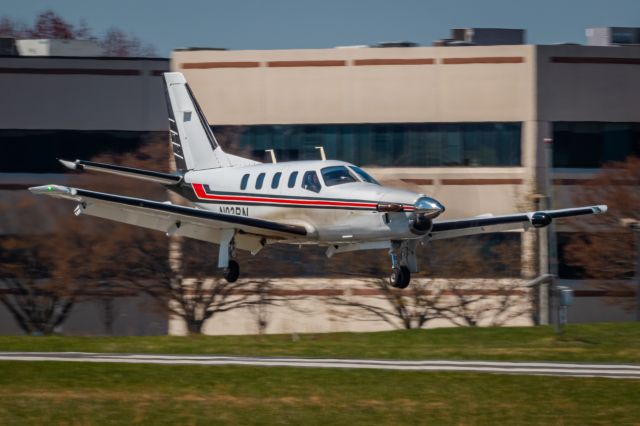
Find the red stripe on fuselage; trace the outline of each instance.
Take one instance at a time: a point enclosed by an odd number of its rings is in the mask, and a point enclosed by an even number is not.
[[[369,203],[341,201],[330,201],[318,199],[301,200],[299,199],[286,199],[263,197],[240,196],[232,195],[218,195],[208,194],[204,188],[203,184],[193,183],[192,186],[195,192],[196,196],[200,199],[223,201],[253,202],[258,203],[283,204],[306,205],[311,207],[316,206],[324,206],[347,207],[359,208],[376,209],[377,207],[377,203]]]

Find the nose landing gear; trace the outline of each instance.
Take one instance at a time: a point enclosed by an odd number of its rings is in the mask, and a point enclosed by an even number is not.
[[[401,289],[405,289],[409,285],[411,277],[410,270],[406,266],[394,267],[390,276],[390,282],[393,287]]]
[[[228,265],[223,271],[223,276],[226,281],[230,283],[236,282],[239,276],[240,271],[238,262],[234,260],[229,260]]]
[[[389,279],[392,287],[403,289],[407,288],[410,283],[411,277],[411,272],[417,272],[417,264],[415,250],[416,243],[413,241],[403,241],[401,242],[393,241],[389,252],[392,263],[392,272]]]

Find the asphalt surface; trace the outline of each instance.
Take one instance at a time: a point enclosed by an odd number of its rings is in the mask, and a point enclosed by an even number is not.
[[[337,368],[346,369],[370,369],[439,372],[464,372],[506,374],[583,377],[603,377],[621,379],[640,379],[640,365],[624,364],[597,364],[546,362],[511,362],[428,360],[423,361],[346,359],[226,356],[206,355],[167,355],[145,354],[119,354],[72,352],[0,352],[0,361],[50,361],[141,364],[180,365],[201,365],[214,366],[229,365],[275,367]]]

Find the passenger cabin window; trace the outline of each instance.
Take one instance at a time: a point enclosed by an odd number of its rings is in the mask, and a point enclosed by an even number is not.
[[[288,183],[288,187],[290,188],[294,188],[295,184],[297,179],[298,173],[296,170],[289,175]]]
[[[280,180],[282,173],[280,172],[276,172],[278,173],[275,173],[272,180],[271,187],[272,189],[276,189],[279,185]]]
[[[357,180],[349,171],[345,166],[334,166],[321,169],[322,176],[327,187],[332,186],[338,185],[346,183],[357,182]]]
[[[317,173],[314,171],[308,171],[303,175],[302,184],[302,188],[316,193],[320,192],[321,186]]]
[[[265,177],[265,173],[260,173],[257,178],[256,182],[255,187],[257,190],[262,189]]]
[[[358,167],[354,166],[350,166],[348,167],[352,170],[365,182],[374,184],[379,185],[379,183],[371,176],[362,169]]]
[[[248,174],[244,174],[241,181],[240,188],[241,190],[245,190],[247,188],[248,182],[250,175]]]

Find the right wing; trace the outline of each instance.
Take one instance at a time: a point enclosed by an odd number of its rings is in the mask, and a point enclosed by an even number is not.
[[[259,250],[267,239],[278,240],[302,239],[307,240],[313,231],[301,225],[276,222],[242,216],[218,213],[207,210],[142,199],[80,189],[57,185],[47,185],[28,188],[32,193],[66,199],[78,202],[76,214],[86,214],[146,228],[165,232],[169,235],[178,235],[219,244],[221,237],[221,231],[232,229],[239,231],[236,237],[236,244],[238,248],[255,252]]]
[[[438,221],[433,223],[433,226],[427,237],[431,240],[444,239],[477,234],[513,230],[526,230],[532,227],[543,227],[549,225],[553,219],[558,218],[604,213],[608,210],[606,205],[599,205],[555,210],[539,211],[497,216],[483,216],[468,218]]]

